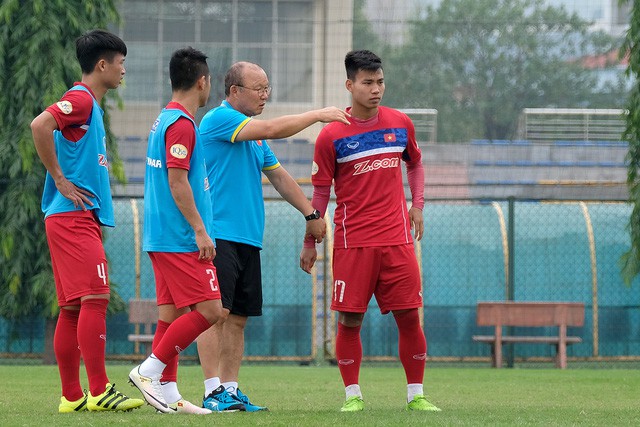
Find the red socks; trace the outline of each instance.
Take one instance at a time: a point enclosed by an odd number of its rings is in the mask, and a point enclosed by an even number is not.
[[[81,354],[78,347],[77,334],[79,310],[70,310],[61,308],[57,322],[53,344],[62,386],[62,394],[68,401],[75,401],[83,397],[83,391],[81,386],[79,377],[80,359]]]
[[[203,332],[208,329],[211,325],[207,319],[200,313],[194,310],[181,316],[169,325],[164,335],[154,348],[153,353],[160,361],[168,365],[172,360],[178,354],[187,347]]]
[[[90,298],[81,302],[81,307],[78,322],[77,339],[84,362],[86,368],[90,392],[92,396],[97,396],[101,394],[105,391],[105,386],[109,381],[106,374],[105,361],[106,333],[106,312],[108,304],[108,300],[103,298]]]
[[[404,368],[408,384],[423,384],[426,356],[427,347],[425,335],[420,325],[418,310],[416,309],[394,315],[398,327],[399,337],[399,358]]]
[[[171,382],[177,382],[178,356],[171,359],[165,368],[162,374],[162,381]],[[160,342],[171,324],[165,321],[159,320],[157,324],[152,345],[152,350],[155,352],[156,347]]]
[[[354,384],[358,384],[359,378],[359,371],[362,359],[362,344],[360,334],[361,326],[353,327],[348,327],[338,322],[338,329],[336,337],[336,356],[338,365],[345,387]]]

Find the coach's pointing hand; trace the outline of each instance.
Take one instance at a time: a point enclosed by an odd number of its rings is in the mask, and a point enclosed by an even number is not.
[[[348,118],[352,116],[345,111],[336,107],[326,107],[318,111],[320,116],[318,120],[324,123],[328,123],[338,121],[348,125],[349,123]]]

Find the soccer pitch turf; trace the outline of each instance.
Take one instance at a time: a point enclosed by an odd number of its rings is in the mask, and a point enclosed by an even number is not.
[[[269,406],[270,412],[197,415],[159,415],[149,406],[125,413],[87,413],[57,414],[60,392],[59,377],[55,366],[0,365],[0,426],[109,426],[113,424],[143,426],[169,425],[204,426],[215,424],[227,426],[433,426],[511,426],[515,425],[592,426],[640,425],[640,371],[633,369],[496,369],[471,367],[428,367],[425,376],[425,389],[428,399],[443,410],[438,413],[405,412],[406,385],[403,370],[399,364],[365,365],[361,371],[361,386],[367,408],[361,413],[339,413],[344,397],[344,391],[337,367],[328,365],[314,366],[247,364],[240,371],[240,386],[256,404]],[[179,372],[179,387],[183,397],[199,405],[203,390],[200,366],[181,366]],[[109,377],[119,390],[132,397],[140,397],[139,392],[127,384],[127,375],[133,364],[110,365],[106,367]],[[82,376],[82,385],[87,386],[86,377]]]

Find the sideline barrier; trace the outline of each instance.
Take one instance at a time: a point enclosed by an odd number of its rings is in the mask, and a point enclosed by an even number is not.
[[[626,203],[545,203],[516,201],[511,212],[507,202],[494,200],[490,203],[468,201],[464,203],[437,203],[428,201],[424,210],[425,231],[420,254],[424,294],[424,326],[429,344],[428,353],[431,360],[488,360],[489,350],[473,344],[470,336],[484,333],[475,323],[476,302],[505,300],[511,289],[515,301],[577,301],[585,304],[585,324],[582,334],[583,342],[568,349],[568,359],[596,360],[640,358],[640,283],[637,279],[629,288],[623,284],[617,261],[630,245],[627,226],[632,206]],[[316,358],[318,348],[329,358],[333,352],[334,318],[327,305],[332,283],[330,276],[330,251],[326,244],[318,245],[319,261],[314,275],[310,276],[299,269],[299,257],[304,231],[304,222],[297,211],[279,198],[266,201],[265,245],[262,255],[265,311],[262,317],[250,319],[247,329],[246,357],[255,360],[294,360],[303,362]],[[139,251],[143,204],[142,199],[117,199],[114,207],[117,224],[116,229],[105,229],[105,246],[109,263],[109,275],[115,291],[126,301],[135,297],[154,298],[153,272],[147,255]],[[35,315],[16,321],[0,320],[0,353],[23,357],[43,351],[44,320]],[[366,316],[362,332],[365,357],[383,360],[397,358],[397,331],[392,316],[381,316],[373,300]],[[126,312],[108,317],[107,353],[112,359],[134,356],[134,346],[126,337],[136,331],[128,322]],[[541,356],[550,359],[553,355],[548,347],[532,344],[516,348],[515,358],[531,360]],[[184,353],[186,357],[195,357],[195,346],[190,346]],[[510,229],[510,214],[515,225]],[[333,201],[328,211],[333,213]]]

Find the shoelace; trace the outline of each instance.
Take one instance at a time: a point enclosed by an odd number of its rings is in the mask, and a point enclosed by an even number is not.
[[[224,390],[216,394],[213,393],[213,392],[208,395],[206,399],[211,398],[220,402],[225,403],[231,403],[235,402],[235,399],[225,390]]]
[[[238,393],[235,397],[243,403],[246,404],[250,404],[249,400],[247,396],[238,391],[236,392]]]
[[[129,398],[125,395],[115,389],[115,384],[111,384],[110,388],[105,391],[105,396],[100,399],[97,403],[98,407],[99,406],[110,408],[115,408],[123,402],[127,401]]]
[[[236,401],[232,395],[231,395],[225,390],[226,391],[222,392],[219,394],[222,399],[216,397],[217,400],[219,400],[224,403],[232,403]]]
[[[115,383],[111,385],[111,386],[107,392],[107,396],[115,395],[117,397],[122,397],[127,398],[127,396],[126,396],[117,390],[115,388]]]

